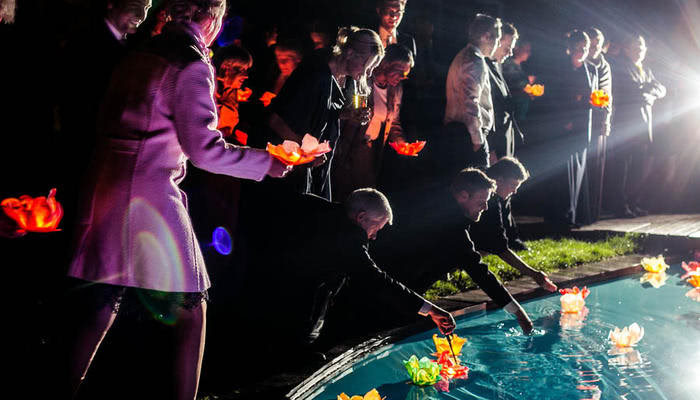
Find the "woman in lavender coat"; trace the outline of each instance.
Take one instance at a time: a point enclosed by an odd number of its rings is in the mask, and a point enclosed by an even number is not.
[[[210,283],[201,252],[189,218],[185,194],[177,187],[185,175],[186,161],[211,172],[260,181],[267,175],[281,178],[288,169],[264,151],[227,144],[217,129],[217,112],[213,97],[215,79],[208,55],[208,47],[218,34],[226,6],[226,0],[172,0],[170,6],[172,20],[163,31],[125,59],[115,71],[103,105],[100,127],[101,144],[94,159],[91,178],[84,189],[73,256],[68,275],[90,283],[92,308],[83,320],[72,349],[69,373],[71,390],[77,391],[102,340],[114,321],[122,299],[136,292],[139,297],[159,302],[174,320],[176,340],[174,375],[176,397],[193,399],[196,394],[204,345],[206,293]]]

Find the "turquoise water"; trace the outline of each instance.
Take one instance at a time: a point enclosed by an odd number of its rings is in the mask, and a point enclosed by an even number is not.
[[[318,391],[311,398],[320,400],[335,399],[338,394],[361,395],[375,387],[387,400],[424,399],[661,399],[679,400],[700,399],[700,303],[684,295],[693,287],[679,279],[682,270],[678,264],[668,270],[666,283],[658,288],[640,282],[641,274],[590,286],[591,293],[586,300],[588,313],[582,321],[568,320],[560,312],[559,295],[553,295],[522,304],[536,325],[533,336],[523,336],[514,318],[501,310],[458,319],[455,334],[468,339],[460,358],[470,369],[468,379],[451,381],[448,392],[441,392],[433,387],[421,388],[410,384],[402,362],[414,354],[429,357],[435,350],[432,337],[436,329],[388,346],[368,356]],[[615,327],[628,326],[636,322],[645,329],[645,335],[629,353],[616,352],[607,339],[609,331]]]

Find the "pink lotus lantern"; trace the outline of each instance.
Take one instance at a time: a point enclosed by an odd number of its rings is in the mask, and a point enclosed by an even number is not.
[[[688,263],[682,262],[681,266],[686,272],[685,274],[680,277],[681,281],[689,277],[694,273],[696,273],[700,274],[700,262],[694,261],[692,261]]]
[[[631,347],[635,345],[643,338],[644,334],[644,329],[636,323],[632,323],[629,327],[625,327],[621,330],[617,327],[610,331],[608,339],[617,347],[621,348],[626,347]]]
[[[700,288],[693,288],[685,294],[685,296],[695,301],[700,302]]]
[[[562,295],[560,299],[561,304],[563,313],[578,313],[582,311],[585,305],[585,299],[590,293],[586,286],[581,290],[575,286],[572,288],[561,289],[560,292]]]

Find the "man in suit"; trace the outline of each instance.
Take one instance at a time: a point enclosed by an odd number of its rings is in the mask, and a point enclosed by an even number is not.
[[[606,92],[610,98],[610,104],[605,107],[592,109],[591,134],[591,141],[588,153],[589,158],[590,208],[592,221],[598,220],[601,211],[607,140],[611,130],[612,102],[613,98],[612,87],[612,78],[610,65],[603,55],[603,50],[605,38],[602,32],[594,26],[585,30],[590,39],[590,50],[586,62],[591,69],[595,71],[597,79],[597,88]]]
[[[265,276],[251,276],[252,281],[263,280],[275,287],[271,292],[277,294],[273,300],[281,310],[270,323],[271,330],[276,326],[287,326],[286,338],[293,341],[293,345],[305,347],[315,343],[322,332],[326,318],[338,294],[346,288],[354,292],[359,291],[371,299],[373,305],[379,304],[393,306],[394,310],[431,317],[443,334],[451,333],[455,325],[451,315],[428,301],[390,276],[375,264],[368,252],[370,240],[376,239],[378,232],[393,221],[392,209],[386,197],[375,189],[365,188],[353,191],[344,204],[332,203],[314,195],[291,194],[278,204],[272,221],[293,221],[302,215],[304,223],[293,226],[294,234],[290,235],[285,229],[259,231],[260,238],[250,239],[254,246],[254,264],[260,267],[250,270],[254,274],[264,271]],[[371,314],[386,312],[373,308],[358,311]],[[276,276],[279,281],[271,283]],[[284,304],[279,304],[280,299],[284,299]]]
[[[616,202],[612,206],[616,216],[629,217],[648,214],[640,205],[642,185],[651,172],[651,161],[649,155],[649,146],[653,141],[653,129],[652,109],[655,101],[666,96],[666,88],[655,77],[650,68],[644,65],[647,49],[645,40],[642,36],[630,35],[625,40],[621,56],[613,60],[612,67],[613,77],[612,81],[615,100],[613,124],[614,138],[612,148],[614,163],[611,176],[614,190],[611,197]]]
[[[412,55],[415,59],[417,51],[415,40],[412,36],[403,32],[399,32],[398,28],[402,20],[405,10],[407,0],[377,0],[376,12],[379,18],[379,26],[377,31],[379,34],[384,48],[391,44],[396,43],[405,47],[412,52]]]
[[[515,143],[516,139],[522,139],[522,134],[514,118],[513,101],[510,91],[503,75],[503,63],[513,54],[513,50],[519,37],[517,29],[511,23],[504,23],[502,27],[502,35],[498,47],[492,56],[485,60],[489,68],[489,75],[494,115],[494,131],[488,138],[490,153],[490,163],[492,164],[502,157],[514,155]]]
[[[487,136],[493,130],[494,116],[489,73],[486,58],[492,57],[498,47],[501,36],[501,20],[482,14],[477,14],[469,29],[469,43],[455,57],[450,66],[446,83],[446,93],[447,101],[443,123],[445,127],[438,144],[437,157],[441,162],[440,169],[450,176],[465,167],[485,167],[489,166]]]

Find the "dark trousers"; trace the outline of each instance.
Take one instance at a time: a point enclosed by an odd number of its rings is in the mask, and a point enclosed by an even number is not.
[[[607,137],[603,135],[599,135],[589,146],[588,157],[589,173],[588,175],[590,199],[590,211],[591,221],[598,221],[601,212],[603,199],[603,186],[605,175],[607,144]]]
[[[585,224],[590,223],[589,201],[588,184],[586,174],[587,149],[585,147],[580,150],[571,154],[567,163],[567,171],[569,195],[569,201],[566,216],[567,222],[574,224]]]
[[[649,176],[651,171],[651,161],[649,153],[649,144],[646,138],[635,139],[624,143],[618,143],[609,163],[610,164],[609,179],[607,183],[609,188],[611,209],[615,212],[620,212],[626,207],[640,206],[642,186]]]
[[[433,154],[436,169],[438,173],[449,182],[461,170],[468,167],[473,167],[483,169],[488,168],[489,164],[488,154],[489,150],[487,142],[478,150],[474,152],[471,137],[465,125],[457,122],[452,122],[444,126],[442,134],[435,138],[435,150]]]

